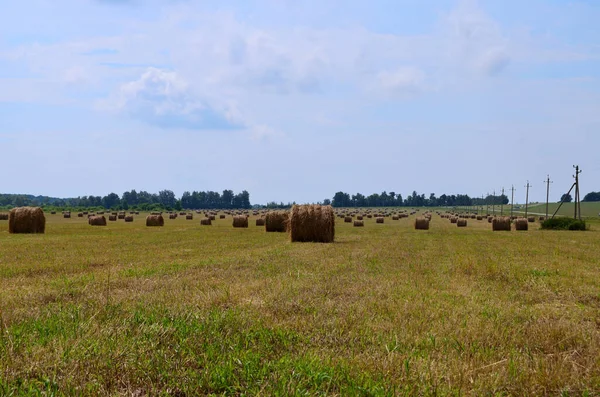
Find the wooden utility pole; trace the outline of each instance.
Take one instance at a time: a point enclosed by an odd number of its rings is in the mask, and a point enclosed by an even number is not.
[[[546,181],[544,181],[547,185],[547,190],[546,209],[546,213],[545,218],[548,219],[549,209],[549,192],[550,184],[553,183],[550,179],[549,174]]]
[[[580,170],[578,165],[576,166],[572,166],[574,167],[576,171],[574,176],[575,180],[575,214],[574,219],[578,219],[581,220],[580,198],[579,185],[579,175],[582,171]]]
[[[505,189],[503,188],[502,188],[501,201],[501,216],[503,216],[503,204],[504,206],[503,201],[504,193]]]
[[[495,217],[495,205],[496,193],[494,189],[493,194],[492,202],[493,210],[493,214]]]
[[[486,216],[489,216],[489,193],[488,191],[486,198]]]
[[[514,194],[515,190],[514,185],[512,185],[511,190],[511,218],[513,217],[514,205]]]
[[[528,196],[529,188],[532,187],[529,183],[529,181],[528,181],[526,186],[525,187],[527,188],[526,193],[526,201],[525,218],[529,217],[528,216]]]

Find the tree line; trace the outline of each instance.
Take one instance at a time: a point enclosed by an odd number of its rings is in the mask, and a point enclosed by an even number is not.
[[[113,192],[105,196],[83,196],[75,198],[57,198],[45,196],[39,196],[16,194],[0,194],[0,207],[8,208],[26,206],[37,206],[61,209],[92,208],[99,208],[119,210],[137,209],[142,211],[151,210],[213,209],[251,208],[250,195],[246,190],[236,194],[231,190],[225,190],[221,193],[210,191],[202,191],[184,192],[180,199],[170,190],[162,190],[157,193],[151,193],[144,191],[131,190],[125,192],[120,196]]]
[[[410,195],[405,198],[400,194],[385,191],[380,194],[375,193],[368,196],[358,193],[352,195],[340,191],[335,194],[332,200],[327,199],[322,203],[329,204],[335,207],[400,207],[404,206],[413,207],[463,206],[492,205],[508,204],[509,202],[507,195],[489,195],[483,198],[472,198],[465,194],[453,194],[451,195],[443,194],[437,197],[435,193],[431,193],[427,198],[424,194],[419,194],[415,191]]]

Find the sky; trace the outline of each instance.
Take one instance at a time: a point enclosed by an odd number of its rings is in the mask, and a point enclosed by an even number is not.
[[[526,181],[531,182],[530,200],[545,201],[545,178],[551,175],[551,200],[556,200],[571,187],[575,164],[581,166],[581,194],[600,189],[600,2],[559,0],[204,0],[4,0],[0,17],[0,163],[3,170],[0,192],[69,197],[118,193],[133,189],[154,192],[169,188],[179,197],[185,190],[249,190],[252,203],[321,201],[339,191],[368,194],[386,192],[482,195],[516,187],[515,202],[524,202]]]

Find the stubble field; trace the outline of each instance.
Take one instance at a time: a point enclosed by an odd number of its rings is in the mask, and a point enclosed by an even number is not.
[[[365,228],[355,228],[337,217],[335,244],[290,243],[286,233],[266,233],[251,220],[249,229],[232,229],[230,216],[201,227],[199,214],[192,220],[166,220],[163,228],[147,228],[142,213],[133,223],[109,222],[108,227],[91,227],[82,218],[64,219],[60,215],[47,215],[46,235],[8,235],[6,221],[0,221],[0,394],[26,395],[45,392],[49,395],[294,395],[496,395],[597,395],[600,391],[600,224],[594,222],[589,232],[542,231],[532,224],[528,232],[492,232],[488,222],[469,219],[468,227],[460,228],[434,214],[430,231],[415,231],[412,217],[378,224],[365,218]]]

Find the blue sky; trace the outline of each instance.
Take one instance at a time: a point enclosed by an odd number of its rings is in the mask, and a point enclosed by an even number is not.
[[[339,191],[369,194],[374,192],[465,193],[476,196],[515,185],[517,202],[524,202],[527,179],[532,183],[531,200],[545,200],[544,178],[551,174],[553,200],[570,188],[574,163],[582,166],[582,194],[600,188],[600,3],[596,1],[526,0],[374,0],[369,2],[346,0],[248,0],[244,1],[138,0],[32,0],[6,3],[0,16],[0,144],[4,171],[1,192],[59,196],[100,195],[132,189],[152,191],[171,189],[179,196],[184,190],[249,190],[253,204],[274,201],[317,202]]]

